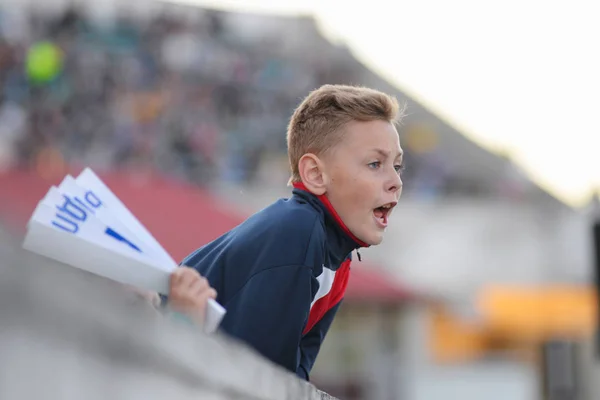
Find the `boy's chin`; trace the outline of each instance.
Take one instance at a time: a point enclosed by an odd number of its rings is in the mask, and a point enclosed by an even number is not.
[[[360,236],[359,239],[371,246],[376,246],[382,243],[384,237],[383,232],[369,232],[369,233],[365,235],[363,235],[362,239]]]

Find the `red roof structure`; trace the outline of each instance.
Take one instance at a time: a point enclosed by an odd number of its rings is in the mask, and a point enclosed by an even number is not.
[[[245,216],[241,215],[234,205],[203,190],[173,179],[163,177],[153,173],[138,174],[112,171],[98,174],[105,183],[123,202],[173,257],[177,262],[199,246],[216,238],[243,221]],[[37,204],[52,185],[58,185],[64,175],[56,176],[51,179],[45,178],[33,171],[14,170],[0,173],[0,218],[23,233],[25,226]],[[379,268],[355,260],[347,289],[346,299],[355,302],[398,303],[412,297],[407,290],[397,284]],[[76,177],[80,170],[72,170],[71,174]]]

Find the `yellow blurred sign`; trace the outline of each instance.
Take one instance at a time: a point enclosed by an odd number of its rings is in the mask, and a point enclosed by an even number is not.
[[[479,311],[483,317],[484,324],[488,330],[526,339],[543,340],[555,337],[572,337],[577,338],[592,335],[596,324],[596,294],[592,287],[574,286],[552,286],[535,288],[519,287],[490,287],[483,291],[478,300]]]
[[[481,292],[477,300],[477,305],[480,318],[476,321],[467,322],[454,315],[441,305],[433,306],[430,311],[430,347],[435,360],[439,362],[457,362],[475,359],[484,356],[489,350],[497,350],[499,344],[507,349],[534,350],[541,343],[547,340],[559,338],[577,340],[592,336],[596,326],[597,313],[596,292],[592,287],[574,286],[520,287],[495,286],[487,288]]]
[[[430,347],[432,355],[437,362],[458,362],[467,360],[477,358],[484,354],[487,349],[487,336],[484,329],[477,324],[466,322],[453,315],[442,306],[436,306],[431,309],[430,316],[429,326],[431,330],[430,341]]]

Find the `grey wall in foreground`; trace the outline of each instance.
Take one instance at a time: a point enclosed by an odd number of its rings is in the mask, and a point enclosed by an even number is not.
[[[116,399],[141,400],[161,399],[168,400],[207,399],[304,400],[333,398],[261,358],[253,351],[223,336],[207,336],[159,316],[114,283],[22,251],[17,241],[0,228],[0,399],[58,399],[73,400]]]

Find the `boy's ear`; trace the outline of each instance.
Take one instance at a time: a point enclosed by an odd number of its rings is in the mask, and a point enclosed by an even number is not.
[[[323,195],[326,191],[326,177],[324,176],[323,163],[316,155],[309,153],[302,156],[299,161],[299,173],[303,183],[309,191],[316,195]]]

